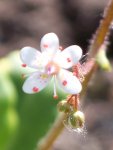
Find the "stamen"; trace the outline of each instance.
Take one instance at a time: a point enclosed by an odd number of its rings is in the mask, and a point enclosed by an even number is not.
[[[30,76],[30,74],[21,74],[21,76],[23,79]]]
[[[27,77],[28,77],[34,73],[36,72],[31,72],[33,73],[21,74],[21,76],[23,79]]]
[[[57,95],[52,97],[55,99],[58,99],[58,96]]]
[[[54,99],[58,99],[58,96],[56,90],[56,76],[54,74],[53,78],[54,76],[54,85],[53,83],[54,87],[54,93],[53,97]]]
[[[41,79],[47,79],[48,77],[48,75],[46,74],[42,74],[40,75]]]
[[[24,79],[26,75],[25,74],[21,74],[22,79]]]

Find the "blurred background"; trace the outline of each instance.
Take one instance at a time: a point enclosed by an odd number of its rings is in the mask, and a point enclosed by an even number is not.
[[[68,0],[15,0],[0,0],[0,150],[35,150],[37,143],[47,132],[51,127],[57,115],[57,106],[58,101],[53,100],[52,95],[52,90],[48,90],[48,88],[38,94],[30,95],[23,93],[21,89],[24,81],[21,77],[21,73],[27,73],[29,70],[21,68],[21,63],[18,50],[25,46],[31,46],[40,49],[40,40],[43,35],[49,32],[55,32],[59,37],[61,46],[66,47],[73,44],[76,44],[82,47],[84,54],[87,52],[88,46],[93,35],[99,24],[99,20],[103,18],[103,11],[108,1],[108,0]],[[73,150],[77,149],[82,150],[113,150],[113,72],[104,72],[99,69],[93,78],[89,85],[82,109],[86,116],[86,125],[87,133],[80,134],[68,131],[68,129],[65,129],[55,142],[52,149],[55,150]],[[107,53],[113,65],[113,30],[111,26],[111,33],[109,37],[109,45]],[[60,93],[59,100],[64,99],[65,96]]]

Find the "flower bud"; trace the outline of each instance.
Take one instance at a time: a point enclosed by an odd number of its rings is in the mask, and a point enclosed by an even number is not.
[[[82,128],[84,126],[85,118],[84,113],[80,111],[78,111],[73,113],[69,116],[68,121],[68,123],[71,128]]]
[[[72,107],[66,100],[63,100],[59,102],[57,106],[58,106],[58,110],[61,112],[68,113],[72,110],[71,106]]]
[[[106,55],[106,52],[105,47],[106,46],[102,45],[96,57],[96,60],[99,65],[103,70],[107,71],[111,71],[111,67],[112,68],[110,63]]]

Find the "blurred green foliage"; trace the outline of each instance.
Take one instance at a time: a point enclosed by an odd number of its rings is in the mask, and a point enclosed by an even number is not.
[[[21,62],[19,57],[19,53],[20,52],[16,51],[8,55],[7,57],[0,60],[0,65],[1,69],[0,74],[0,150],[32,150],[36,148],[37,143],[47,132],[52,126],[53,121],[54,122],[55,118],[57,115],[57,110],[56,106],[58,102],[58,101],[54,100],[53,97],[53,90],[51,82],[43,91],[42,91],[37,94],[25,94],[22,90],[22,85],[24,81],[21,77],[21,74],[30,72],[33,70],[29,68],[28,67],[24,69],[21,67]],[[59,92],[58,90],[59,100],[64,98],[65,96],[66,95],[59,90]]]

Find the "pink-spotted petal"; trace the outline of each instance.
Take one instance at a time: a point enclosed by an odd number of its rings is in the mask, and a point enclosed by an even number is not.
[[[27,66],[32,67],[36,69],[38,68],[38,62],[41,55],[41,53],[37,50],[35,48],[29,47],[25,47],[21,49],[20,53],[20,57],[24,64],[25,65],[29,65]]]
[[[77,94],[81,92],[82,88],[82,86],[80,82],[77,77],[73,75],[73,73],[68,71],[64,69],[61,69],[59,73],[56,77],[58,82],[60,86],[66,93],[73,94]]]
[[[77,63],[78,63],[78,62],[80,59],[82,55],[82,50],[79,46],[75,45],[71,45],[73,46],[70,46],[65,49],[60,53],[58,53],[60,54],[56,56],[54,60],[60,67],[67,69],[71,67]]]
[[[51,80],[51,76],[47,76],[49,75],[42,73],[44,74],[37,72],[36,72],[31,75],[31,76],[27,78],[23,85],[23,91],[26,93],[30,94],[39,92],[46,87],[50,80]]]
[[[44,51],[48,51],[50,55],[51,53],[52,55],[56,53],[59,48],[59,40],[56,34],[54,33],[49,33],[47,34],[46,34],[42,37],[41,42],[41,51],[43,52]]]

